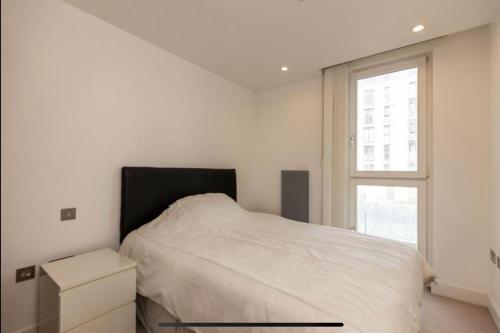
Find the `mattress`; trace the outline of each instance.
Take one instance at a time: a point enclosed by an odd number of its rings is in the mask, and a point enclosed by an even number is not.
[[[249,212],[224,194],[205,194],[180,199],[156,219],[129,234],[120,248],[121,253],[138,262],[137,292],[159,304],[175,318],[184,322],[344,322],[343,332],[379,332],[416,333],[420,327],[420,305],[424,281],[432,277],[430,267],[414,248],[402,243],[326,226],[312,225],[292,221],[274,215]],[[324,332],[324,329],[304,328],[293,330],[289,329],[243,328],[237,332]],[[192,328],[197,332],[228,332],[223,328]]]

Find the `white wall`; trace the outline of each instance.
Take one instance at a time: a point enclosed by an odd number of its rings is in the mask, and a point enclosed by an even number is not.
[[[256,191],[255,200],[255,208],[260,211],[279,214],[281,209],[281,177],[280,172],[285,169],[296,170],[310,170],[310,222],[321,224],[321,203],[322,173],[321,169],[322,109],[321,79],[315,79],[285,87],[258,93],[256,100],[257,127],[254,135],[256,148],[253,170]]]
[[[2,1],[2,147],[2,207],[1,214],[2,276],[2,332],[10,332],[32,325],[36,320],[36,280],[15,284],[15,269],[89,249],[118,246],[120,186],[120,167],[126,165],[169,166],[237,167],[239,200],[247,208],[253,208],[250,172],[250,131],[254,123],[254,93],[195,66],[58,0],[27,1]],[[64,207],[77,207],[77,221],[60,223],[59,210]]]
[[[445,285],[446,290],[456,287],[466,292],[471,292],[471,297],[478,297],[478,302],[485,303],[489,279],[488,275],[489,201],[488,187],[491,181],[489,177],[490,163],[489,136],[489,36],[487,26],[451,36],[434,48],[433,55],[433,89],[432,166],[431,170],[433,202],[432,202],[433,264],[441,285]]]
[[[500,160],[500,16],[498,16],[495,22],[490,28],[490,63],[491,67],[490,74],[491,91],[490,89],[491,113],[491,139],[492,167],[491,194],[492,222],[490,236],[490,246],[500,257]],[[492,312],[495,311],[498,329],[500,329],[500,270],[491,263],[491,288],[489,293]]]

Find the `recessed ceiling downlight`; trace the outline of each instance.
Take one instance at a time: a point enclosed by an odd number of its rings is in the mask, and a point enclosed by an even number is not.
[[[288,71],[288,67],[286,66],[282,66],[281,69],[282,72],[284,72]]]
[[[413,32],[419,32],[423,30],[424,30],[424,25],[419,24],[419,25],[414,26],[412,29]]]

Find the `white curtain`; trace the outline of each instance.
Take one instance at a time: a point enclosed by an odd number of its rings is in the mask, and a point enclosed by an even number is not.
[[[337,66],[331,67],[323,71],[323,216],[322,224],[343,228],[346,227],[347,215],[347,144],[348,122],[348,65],[344,64]]]

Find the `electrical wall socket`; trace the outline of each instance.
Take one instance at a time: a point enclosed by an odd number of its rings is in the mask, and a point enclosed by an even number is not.
[[[63,208],[65,209],[61,209],[60,216],[60,220],[63,221],[73,220],[76,219],[76,208]]]
[[[35,266],[33,265],[34,266],[30,266],[22,268],[16,270],[16,283],[32,279],[35,277]]]
[[[496,257],[497,259],[495,251],[492,249],[490,249],[490,259],[494,265],[495,263],[496,265]]]

